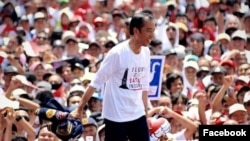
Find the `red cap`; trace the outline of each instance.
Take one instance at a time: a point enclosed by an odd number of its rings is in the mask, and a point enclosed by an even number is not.
[[[221,64],[221,66],[223,66],[227,65],[234,68],[235,69],[236,68],[236,64],[231,60],[225,60],[227,61],[223,61]]]

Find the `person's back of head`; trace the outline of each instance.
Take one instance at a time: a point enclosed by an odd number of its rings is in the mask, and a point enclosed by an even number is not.
[[[46,103],[49,99],[53,99],[54,97],[51,91],[50,91],[44,90],[46,91],[39,91],[37,94],[35,99],[39,100],[40,102],[40,104],[41,106]]]

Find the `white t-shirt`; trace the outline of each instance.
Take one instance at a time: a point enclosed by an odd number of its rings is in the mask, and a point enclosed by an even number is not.
[[[93,81],[91,81],[91,86],[97,89],[101,88],[106,81],[104,92],[103,90],[103,117],[109,120],[117,122],[122,122],[131,121],[137,119],[145,114],[144,106],[142,98],[142,91],[148,91],[149,87],[150,65],[150,52],[148,47],[142,47],[140,53],[138,54],[133,53],[129,46],[129,39],[112,48],[109,52],[105,57]]]

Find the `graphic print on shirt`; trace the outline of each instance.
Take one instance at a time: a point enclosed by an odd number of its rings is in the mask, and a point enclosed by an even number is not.
[[[120,88],[134,90],[138,90],[142,89],[142,85],[141,80],[142,77],[145,72],[145,67],[133,67],[130,69],[127,68],[124,73],[120,87]]]
[[[128,89],[127,84],[127,83],[128,69],[129,68],[127,68],[124,73],[122,80],[122,85],[121,83],[120,88],[124,89]]]

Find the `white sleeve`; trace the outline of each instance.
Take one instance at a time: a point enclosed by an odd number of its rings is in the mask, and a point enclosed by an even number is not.
[[[104,59],[103,62],[102,62],[100,67],[96,74],[94,79],[93,80],[92,82],[91,80],[90,86],[91,86],[97,89],[100,89],[107,80],[112,77],[112,76],[119,68],[119,54],[115,52],[111,52],[111,50]]]
[[[149,57],[148,58],[145,63],[146,68],[145,72],[146,70],[145,77],[144,75],[142,82],[143,80],[142,87],[143,92],[144,91],[148,91],[149,90],[150,82],[151,73],[150,72],[150,52],[147,52]]]

